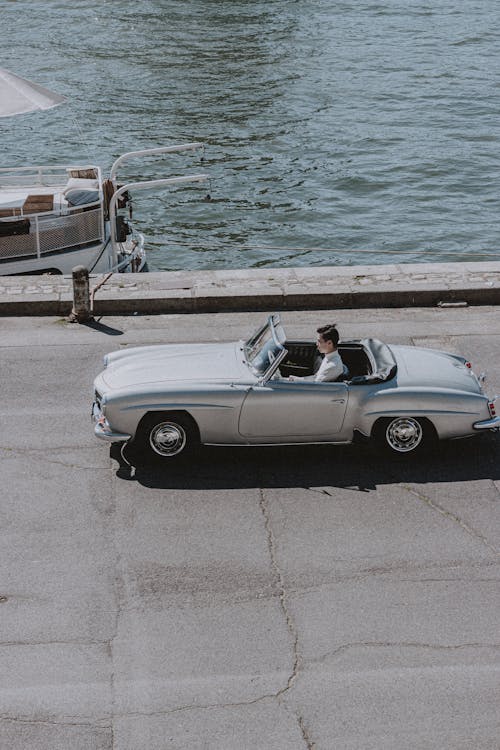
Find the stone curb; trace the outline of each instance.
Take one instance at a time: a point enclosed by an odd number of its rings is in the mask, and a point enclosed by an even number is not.
[[[434,306],[441,304],[500,305],[500,262],[408,264],[385,266],[359,266],[240,270],[236,271],[160,272],[141,274],[116,274],[96,292],[94,311],[95,316],[116,314],[195,313],[345,308]],[[27,277],[0,277],[0,316],[68,316],[72,307],[72,277],[31,276]],[[101,277],[91,277],[91,288],[97,284]]]

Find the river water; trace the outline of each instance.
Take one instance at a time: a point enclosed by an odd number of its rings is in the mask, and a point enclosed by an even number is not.
[[[125,151],[196,140],[206,142],[204,163],[194,156],[175,156],[142,164],[131,163],[123,177],[133,179],[208,171],[212,178],[209,187],[185,187],[160,193],[141,193],[136,196],[135,218],[148,241],[151,270],[482,260],[499,258],[500,54],[500,16],[498,0],[384,0],[343,2],[339,0],[154,0],[44,1],[0,0],[3,43],[0,65],[67,95],[68,103],[48,112],[1,120],[2,166],[87,161],[109,168],[115,157]]]

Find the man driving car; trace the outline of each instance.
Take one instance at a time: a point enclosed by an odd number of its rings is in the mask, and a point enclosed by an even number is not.
[[[317,370],[313,375],[304,377],[289,375],[289,381],[312,380],[316,382],[330,382],[335,381],[341,376],[347,372],[346,368],[337,349],[339,338],[339,334],[335,324],[328,324],[317,329],[317,346],[319,353],[323,355],[321,362]]]

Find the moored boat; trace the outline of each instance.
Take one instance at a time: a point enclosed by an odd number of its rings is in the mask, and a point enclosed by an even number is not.
[[[203,149],[203,143],[188,143],[130,152],[119,157],[112,166],[108,177],[104,178],[100,167],[94,165],[68,164],[57,166],[25,166],[0,169],[0,275],[56,273],[67,274],[77,265],[85,265],[90,272],[135,272],[147,270],[144,236],[131,225],[131,189],[160,188],[188,182],[204,182],[209,176],[200,174],[119,185],[117,178],[118,167],[131,158],[146,157]],[[65,98],[45,88],[0,68],[0,117],[9,117],[39,110],[49,109],[62,103]]]
[[[184,151],[192,151],[203,147],[202,143],[190,143],[132,152],[122,155],[112,166],[109,177],[103,178],[101,167],[94,165],[78,165],[18,167],[0,169],[0,275],[55,273],[67,274],[77,265],[84,265],[92,272],[139,272],[147,269],[144,236],[133,228],[131,221],[131,188],[135,191],[146,188],[158,188],[189,182],[201,182],[208,179],[208,175],[200,174],[119,185],[117,179],[117,167],[128,159]]]

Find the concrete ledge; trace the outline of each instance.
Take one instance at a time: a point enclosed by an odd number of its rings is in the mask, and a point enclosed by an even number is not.
[[[175,313],[255,311],[305,309],[434,306],[440,303],[464,303],[472,305],[500,305],[500,262],[424,264],[406,264],[382,266],[346,266],[275,269],[248,269],[232,271],[156,272],[141,274],[115,274],[95,293],[94,315],[142,313]],[[41,315],[68,316],[72,307],[72,277],[50,276],[19,276],[15,277],[0,277],[0,315],[24,316]],[[94,276],[91,280],[91,289],[103,278]]]

